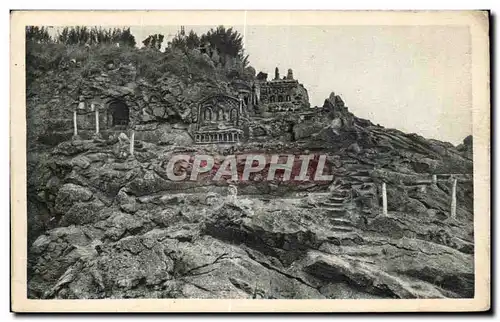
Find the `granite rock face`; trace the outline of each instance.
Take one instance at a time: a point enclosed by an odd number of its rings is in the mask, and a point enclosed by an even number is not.
[[[145,77],[139,73],[134,63],[119,62],[111,69],[107,69],[103,60],[94,73],[81,75],[85,71],[80,68],[52,69],[45,72],[31,82],[27,90],[27,120],[30,125],[28,131],[28,149],[36,149],[38,144],[52,147],[72,138],[72,113],[81,99],[85,102],[84,110],[78,111],[78,128],[83,139],[91,138],[95,129],[95,109],[102,109],[104,105],[115,100],[124,103],[129,109],[130,124],[140,125],[143,135],[148,135],[156,142],[161,136],[146,128],[167,123],[189,124],[191,120],[191,106],[206,96],[215,93],[223,93],[229,95],[236,95],[235,90],[229,86],[230,80],[218,74],[210,64],[199,60],[203,59],[191,53],[186,57],[177,53],[169,58],[176,61],[179,69],[191,67],[194,71],[186,72],[179,70],[166,72],[156,77]],[[101,135],[108,136],[109,123],[106,113],[102,112],[100,116]],[[89,108],[91,103],[95,105],[94,109]]]
[[[469,229],[466,225],[438,220],[429,216],[424,220],[403,214],[393,214],[387,218],[375,217],[362,224],[353,212],[348,211],[340,216],[321,206],[314,207],[308,199],[274,199],[267,202],[257,198],[240,198],[234,203],[222,200],[216,207],[207,208],[203,200],[203,194],[164,195],[138,201],[138,210],[133,214],[128,214],[112,207],[103,209],[94,222],[53,229],[39,236],[31,247],[29,293],[32,298],[171,298],[433,298],[473,296],[473,255],[456,245],[429,238],[428,231],[442,231],[458,240],[471,239],[465,232]],[[324,200],[318,199],[316,205],[324,204]]]
[[[212,93],[234,94],[230,78],[219,76],[220,58],[194,52],[174,54],[173,61],[189,61],[191,65],[177,64],[149,79],[141,77],[133,63],[113,62],[83,77],[71,68],[48,70],[30,83],[27,94],[28,148],[28,297],[49,299],[140,298],[241,298],[245,299],[406,298],[466,298],[474,296],[474,256],[472,164],[472,136],[458,146],[379,126],[351,114],[340,96],[332,93],[322,106],[308,109],[306,113],[282,113],[273,117],[248,118],[248,141],[231,144],[195,145],[187,130],[191,123],[193,103]],[[326,167],[333,175],[333,180],[326,182],[299,182],[261,181],[243,182],[198,180],[172,181],[167,174],[167,164],[174,154],[240,155],[250,153],[296,155],[313,153],[326,155]],[[119,98],[130,108],[135,132],[135,150],[133,156],[129,153],[130,133],[128,128],[109,131],[103,123],[102,132],[95,136],[92,112],[79,118],[79,136],[73,137],[71,116],[78,98],[75,93],[98,102]],[[448,176],[459,173],[456,217],[450,217],[451,184]],[[381,182],[387,184],[388,216],[382,216]],[[431,174],[438,174],[438,182],[432,182]],[[246,72],[253,78],[256,72],[247,68]]]
[[[471,173],[472,162],[452,146],[376,126],[355,116],[344,110],[324,110],[327,119],[297,136],[295,141],[279,139],[238,145],[213,151],[214,147],[149,143],[137,140],[138,149],[134,157],[118,158],[114,150],[121,142],[117,140],[77,140],[62,142],[51,150],[29,154],[29,180],[30,234],[28,294],[30,298],[395,298],[460,298],[474,296],[473,211],[472,185],[469,181],[459,182],[457,218],[449,217],[450,187],[448,181],[421,182],[430,169],[444,173]],[[328,155],[327,164],[334,172],[334,180],[326,185],[281,185],[275,182],[262,182],[252,185],[237,183],[238,197],[232,198],[227,184],[201,181],[173,183],[165,174],[165,163],[173,153],[183,152],[224,154],[253,152],[280,153],[306,150],[322,145],[321,152]],[[387,181],[389,216],[381,216],[380,184]]]

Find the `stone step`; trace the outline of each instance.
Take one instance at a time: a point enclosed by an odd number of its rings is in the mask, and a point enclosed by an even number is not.
[[[373,179],[371,177],[367,176],[361,176],[355,175],[357,176],[351,176],[351,178],[353,178],[359,181],[369,183],[369,182],[373,182]]]
[[[329,199],[333,201],[344,202],[346,199],[346,197],[344,196],[331,195],[333,196],[329,196]]]
[[[342,203],[349,199],[349,195],[348,194],[342,195],[333,195],[333,194],[327,198],[333,202],[342,202]]]
[[[325,207],[329,207],[343,209],[343,202],[320,202],[319,205]]]
[[[343,160],[341,161],[343,165],[344,166],[357,165],[360,163],[356,160]]]
[[[361,176],[370,177],[370,171],[368,170],[358,170],[354,171],[351,171],[351,174],[357,176]]]
[[[358,160],[357,160],[354,158],[352,158],[348,156],[342,156],[341,158],[340,156],[340,161],[344,162],[348,162],[359,163]]]
[[[342,184],[342,188],[336,188],[336,189],[331,191],[330,193],[333,195],[344,195],[350,193],[351,189],[351,184]],[[348,189],[344,188],[347,187],[348,187]]]
[[[367,164],[357,163],[349,166],[349,169],[353,169],[368,170],[373,170],[373,165]]]
[[[350,227],[353,225],[351,221],[349,219],[343,218],[332,218],[331,220],[330,218],[330,223],[336,226],[343,226]]]
[[[344,213],[346,210],[344,206],[342,205],[321,205],[321,208],[325,209],[329,211],[339,212],[340,213]]]
[[[355,173],[349,173],[347,174],[342,176],[338,176],[343,179],[345,179],[343,180],[355,178],[359,180],[373,180],[372,177],[366,175],[362,175]]]
[[[339,226],[333,226],[328,230],[332,231],[341,232],[350,232],[354,231],[354,229],[353,227]]]
[[[326,215],[331,218],[341,218],[346,216],[347,214],[345,210],[331,209],[325,208],[321,208],[327,212],[327,214]]]
[[[349,239],[351,240],[358,239],[362,241],[362,236],[361,236],[356,232],[338,232],[333,234],[326,232],[326,239],[329,240]]]
[[[331,192],[329,196],[327,198],[331,199],[340,200],[338,201],[344,200],[349,197],[350,189],[348,194],[348,192],[343,193],[335,192],[336,191]]]
[[[343,207],[327,207],[324,206],[320,208],[330,211],[328,212],[345,213],[346,211],[347,210]]]

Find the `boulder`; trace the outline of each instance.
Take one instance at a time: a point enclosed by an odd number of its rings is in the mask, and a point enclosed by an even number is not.
[[[343,122],[341,118],[336,118],[332,120],[329,126],[332,130],[337,132],[341,130],[343,125]]]
[[[401,226],[397,219],[385,216],[380,215],[371,221],[366,229],[391,237],[393,239],[398,239],[404,237],[404,230]]]
[[[346,284],[351,288],[359,290],[384,298],[443,298],[444,296],[434,287],[430,285],[415,284],[415,287],[405,279],[387,273],[381,270],[377,267],[368,263],[360,262],[352,262],[345,258],[338,256],[328,255],[313,251],[310,251],[304,261],[304,271],[328,283]]]
[[[78,202],[74,203],[68,211],[64,214],[59,223],[60,226],[79,225],[83,225],[96,222],[102,219],[100,213],[105,206],[100,200],[95,200],[90,202]]]
[[[135,197],[133,197],[128,195],[126,189],[121,189],[115,198],[121,210],[127,213],[135,213],[137,210],[137,203]]]
[[[53,154],[58,155],[72,156],[89,150],[90,149],[94,146],[93,142],[89,140],[90,141],[75,140],[77,141],[66,141],[59,144],[56,147],[53,151]]]
[[[413,278],[430,283],[451,293],[443,293],[449,297],[473,297],[474,293],[474,263],[473,256],[448,247],[431,242],[421,240],[404,238],[398,241],[394,246],[391,256],[400,254],[397,261],[391,262],[391,270],[398,274],[404,274]]]
[[[63,214],[67,212],[76,202],[86,202],[90,200],[93,196],[92,191],[85,187],[70,183],[66,183],[59,190],[56,197],[55,204],[55,209],[58,213]]]
[[[118,140],[122,142],[129,142],[129,140],[128,136],[124,133],[123,132],[118,135]]]
[[[179,212],[180,211],[176,210],[169,208],[156,213],[152,215],[152,221],[156,224],[161,227],[168,227],[174,225],[178,223],[182,217]]]
[[[167,145],[186,146],[192,145],[193,141],[190,135],[184,131],[176,130],[172,130],[167,132],[167,131],[163,132],[159,138],[158,143],[161,144]]]
[[[87,169],[90,165],[90,159],[84,156],[77,156],[71,160],[71,163],[73,167],[78,167],[82,169]]]
[[[411,214],[422,214],[422,213],[426,214],[428,209],[427,209],[423,203],[417,200],[412,198],[408,198],[404,211]]]
[[[361,152],[362,150],[360,146],[356,143],[352,143],[347,149],[347,151],[357,154]]]

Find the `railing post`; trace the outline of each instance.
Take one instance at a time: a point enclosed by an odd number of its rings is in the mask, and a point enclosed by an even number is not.
[[[135,132],[136,131],[132,130],[130,140],[130,151],[129,151],[131,156],[135,155],[134,154],[134,146]]]
[[[76,108],[73,112],[73,116],[74,132],[74,136],[77,136],[78,135],[77,122],[77,110]]]
[[[99,109],[97,105],[95,107],[95,116],[96,130],[96,134],[99,134]]]
[[[432,176],[432,184],[435,185],[437,184],[437,176],[438,175],[434,174]]]
[[[382,184],[382,195],[383,211],[383,215],[386,216],[388,215],[387,206],[387,197],[386,184],[384,181]]]
[[[453,181],[452,182],[451,201],[451,213],[450,215],[452,219],[456,219],[456,192],[457,180],[456,178],[452,178]]]
[[[354,188],[351,186],[350,196],[350,200],[351,208],[353,208],[354,202],[353,204],[354,195],[354,191],[353,193]]]

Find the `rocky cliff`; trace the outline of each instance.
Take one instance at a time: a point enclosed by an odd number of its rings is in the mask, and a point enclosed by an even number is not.
[[[108,63],[108,69],[80,77],[69,67],[47,72],[28,88],[28,226],[28,294],[30,298],[394,298],[415,298],[472,297],[474,288],[473,206],[471,138],[459,147],[376,125],[352,115],[339,96],[333,94],[306,118],[291,115],[252,121],[260,130],[253,141],[231,145],[193,145],[183,126],[190,104],[208,91],[232,92],[228,80],[217,79],[215,69],[211,77],[196,79],[197,72],[184,77],[168,72],[153,82],[134,76],[136,65]],[[166,175],[166,162],[173,154],[182,152],[224,155],[253,152],[282,154],[293,153],[322,153],[327,155],[327,166],[333,171],[334,179],[326,184],[313,183],[294,185],[271,181],[252,184],[236,183],[239,195],[235,198],[229,192],[227,182],[172,182]],[[132,108],[144,110],[144,133],[136,136],[134,157],[127,155],[128,135],[72,138],[61,116],[76,99],[71,93],[78,87],[81,95],[123,97]],[[456,218],[450,218],[450,174],[459,174]],[[387,182],[388,216],[381,215],[381,182]],[[161,96],[162,103],[155,104],[153,92]],[[438,182],[432,182],[431,174],[438,174]]]

